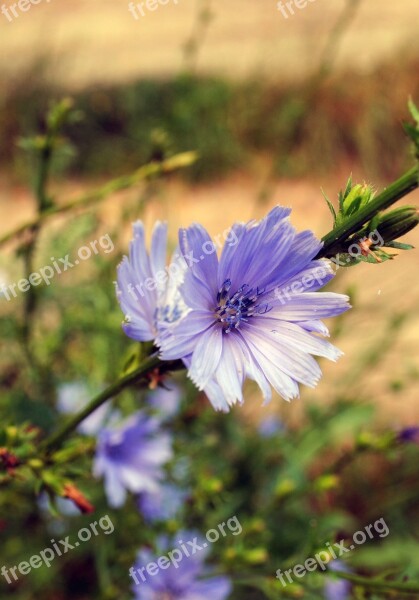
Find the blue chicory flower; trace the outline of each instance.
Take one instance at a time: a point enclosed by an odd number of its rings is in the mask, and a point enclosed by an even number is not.
[[[325,600],[346,600],[350,597],[351,591],[351,582],[347,580],[341,579],[328,579],[325,584],[324,588]],[[335,560],[330,562],[328,567],[331,571],[336,570],[346,572],[350,572],[350,570],[343,561]]]
[[[133,589],[136,600],[226,600],[231,592],[232,586],[228,577],[220,576],[207,577],[210,573],[204,563],[207,553],[202,550],[192,555],[182,557],[176,568],[172,563],[169,568],[161,569],[151,577],[146,571],[144,575],[144,568],[147,564],[156,560],[150,550],[143,550],[138,553],[137,562],[130,572],[135,582]],[[159,538],[160,552],[164,555],[177,546],[174,540],[171,546],[168,539]],[[176,540],[192,540],[197,536],[193,533],[179,532]],[[140,575],[141,570],[145,582]]]
[[[419,427],[417,426],[412,426],[405,428],[399,432],[398,436],[398,440],[403,443],[415,443],[419,444]]]
[[[284,425],[282,421],[275,415],[270,415],[263,418],[259,424],[258,431],[261,437],[265,438],[269,438],[274,437],[280,433],[284,431]]]
[[[58,411],[64,414],[73,414],[83,409],[91,398],[91,394],[86,384],[81,381],[62,383],[58,386],[57,393],[57,407]],[[114,418],[116,413],[110,414],[110,403],[106,402],[94,411],[85,419],[80,424],[77,429],[81,434],[95,436],[100,429],[109,418]]]
[[[163,484],[154,492],[145,492],[141,494],[138,499],[138,507],[145,520],[150,523],[157,521],[166,521],[175,518],[180,511],[186,500],[189,495],[187,491],[181,489],[173,484]]]
[[[128,491],[138,494],[142,492],[157,493],[163,476],[163,465],[172,458],[171,441],[170,436],[159,429],[160,421],[141,412],[138,412],[117,427],[103,429],[99,434],[94,465],[94,476],[104,476],[105,482],[105,490],[109,504],[113,507],[119,507],[123,505]]]
[[[149,406],[150,406],[157,411],[159,417],[163,420],[176,416],[180,408],[181,396],[181,390],[177,384],[171,381],[168,388],[158,387],[147,395],[147,399]]]
[[[167,224],[157,222],[153,230],[150,253],[146,251],[144,228],[142,222],[138,221],[133,224],[134,237],[130,244],[129,258],[125,256],[118,268],[116,291],[118,300],[125,317],[123,328],[126,334],[131,338],[138,341],[149,341],[158,339],[160,332],[181,317],[186,308],[179,292],[179,284],[182,280],[186,264],[182,257],[175,251],[170,265],[166,267],[167,237]]]
[[[262,391],[265,402],[271,399],[271,386],[287,401],[299,396],[299,383],[314,387],[321,377],[321,370],[312,355],[325,357],[335,361],[342,355],[340,351],[316,334],[328,335],[328,331],[321,319],[338,315],[349,309],[348,296],[332,293],[315,293],[335,276],[328,260],[313,260],[323,245],[310,231],[296,232],[289,222],[290,208],[275,207],[261,222],[235,225],[231,228],[237,243],[226,243],[219,260],[212,240],[205,229],[197,224],[179,232],[181,255],[189,259],[180,291],[188,308],[171,328],[166,329],[160,340],[161,356],[164,360],[182,359],[188,368],[188,374],[198,388],[206,392],[215,409],[226,411],[236,402],[243,403],[242,385],[247,377],[256,381]],[[215,252],[209,253],[208,248],[212,243]]]

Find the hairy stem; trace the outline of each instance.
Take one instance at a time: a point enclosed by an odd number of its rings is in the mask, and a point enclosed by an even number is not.
[[[372,219],[375,215],[391,206],[400,199],[419,187],[419,167],[417,166],[409,170],[398,179],[387,187],[362,209],[352,216],[346,219],[344,223],[325,235],[322,239],[324,243],[323,247],[315,258],[330,258],[343,249],[339,246],[347,241],[350,235],[360,230],[362,226]]]
[[[184,152],[169,158],[161,162],[155,162],[142,166],[130,175],[120,177],[108,183],[102,187],[65,204],[48,208],[39,216],[27,222],[0,238],[0,246],[3,245],[22,234],[27,230],[38,226],[57,214],[62,214],[78,208],[86,208],[105,199],[112,194],[132,187],[138,183],[150,177],[172,172],[180,168],[187,167],[194,163],[197,157],[196,153],[192,152]]]

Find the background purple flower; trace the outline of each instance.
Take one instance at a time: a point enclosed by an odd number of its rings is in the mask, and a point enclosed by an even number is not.
[[[138,582],[133,585],[136,600],[227,600],[232,588],[230,580],[226,577],[221,576],[215,577],[206,577],[211,573],[205,568],[204,561],[208,552],[200,551],[188,557],[184,556],[177,569],[173,564],[167,569],[159,569],[156,575],[151,576],[145,572],[146,581],[142,581],[140,574],[136,575]],[[192,540],[197,534],[184,532],[180,533],[170,542],[167,538],[164,543],[160,543],[159,551],[162,556],[178,546],[179,540]],[[143,550],[138,553],[137,562],[133,569],[140,569],[150,562],[155,562],[156,558],[150,550]]]
[[[94,476],[103,476],[105,480],[105,489],[109,504],[114,507],[120,507],[126,499],[127,490],[137,494],[141,492],[157,492],[164,475],[162,467],[172,456],[170,436],[159,430],[159,421],[140,412],[138,412],[118,427],[103,429],[99,435],[94,464]]]
[[[57,391],[57,407],[58,411],[64,414],[73,414],[83,409],[91,398],[92,394],[89,390],[88,386],[82,381],[77,381],[73,382],[65,383],[59,385]],[[77,429],[81,433],[88,435],[96,435],[101,428],[110,416],[110,400],[99,407],[85,419],[80,424]]]
[[[187,500],[188,492],[179,488],[173,484],[163,484],[154,492],[145,492],[141,494],[138,499],[138,507],[144,518],[147,522],[162,521],[166,521],[175,518]]]
[[[168,388],[158,387],[147,395],[148,404],[158,412],[160,417],[163,419],[174,417],[179,411],[182,394],[182,392],[178,385],[175,382],[171,381],[167,383]]]
[[[322,245],[310,231],[296,232],[289,222],[290,209],[275,207],[260,223],[236,224],[232,229],[236,243],[226,242],[219,261],[215,251],[189,265],[181,291],[185,303],[191,310],[161,337],[162,358],[168,360],[182,358],[188,368],[188,374],[198,388],[205,391],[216,409],[226,411],[236,402],[243,402],[242,386],[247,377],[256,381],[260,387],[265,401],[271,399],[271,385],[286,401],[299,396],[299,383],[314,387],[321,377],[321,370],[312,355],[337,360],[342,353],[316,334],[328,335],[328,331],[320,319],[338,315],[349,309],[348,296],[332,293],[315,293],[335,276],[329,262],[314,260]],[[209,249],[212,240],[201,225],[194,225],[180,232],[179,242],[183,256],[203,257],[203,248]]]
[[[268,438],[273,437],[285,430],[284,425],[277,415],[268,415],[261,420],[258,427],[258,431],[261,437]]]
[[[328,579],[324,587],[325,599],[328,600],[346,600],[350,597],[351,591],[351,582],[343,579]],[[336,570],[346,572],[350,571],[346,564],[338,560],[334,560],[328,564],[328,569],[332,570]]]
[[[398,436],[398,440],[405,443],[410,442],[419,444],[419,427],[415,426],[411,426],[406,428],[399,432]]]

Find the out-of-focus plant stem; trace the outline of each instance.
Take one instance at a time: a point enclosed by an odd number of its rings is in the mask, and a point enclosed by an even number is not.
[[[177,370],[184,367],[182,361],[162,361],[158,358],[157,354],[153,354],[145,359],[140,366],[131,372],[123,376],[104,390],[91,400],[83,410],[73,416],[54,434],[44,442],[43,448],[47,454],[59,447],[69,434],[75,430],[79,424],[93,412],[108,400],[117,395],[126,388],[132,385],[136,385],[145,387],[149,382],[149,377],[154,370],[158,369],[160,374],[164,372]]]
[[[45,137],[37,158],[38,164],[35,176],[34,189],[37,211],[36,221],[29,229],[30,238],[21,249],[24,265],[24,271],[25,279],[28,280],[34,271],[34,257],[41,228],[43,214],[48,209],[49,203],[47,192],[54,144],[54,133],[50,130]],[[23,351],[32,370],[43,395],[49,396],[49,373],[38,361],[36,356],[32,349],[32,336],[35,312],[37,307],[38,290],[31,284],[24,297],[23,312],[23,322],[21,332],[21,339]]]
[[[34,227],[43,224],[52,217],[57,215],[66,213],[79,208],[84,209],[105,199],[112,194],[133,187],[142,181],[154,176],[162,175],[192,165],[197,159],[197,154],[194,152],[184,152],[173,156],[160,162],[153,162],[141,167],[129,175],[122,176],[93,191],[83,195],[72,201],[61,205],[48,208],[40,215],[18,227],[18,228],[0,238],[0,246],[3,245]]]
[[[347,580],[366,589],[377,590],[382,590],[403,592],[405,594],[419,594],[419,585],[415,584],[390,581],[359,576],[354,574],[334,570],[332,573],[339,578]]]

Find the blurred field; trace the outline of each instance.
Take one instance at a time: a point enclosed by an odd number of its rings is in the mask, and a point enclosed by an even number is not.
[[[80,87],[97,82],[122,82],[142,76],[167,76],[177,72],[184,64],[183,47],[194,30],[199,3],[192,0],[180,0],[177,6],[171,2],[137,21],[129,13],[127,0],[76,0],[55,2],[42,3],[10,24],[2,15],[0,22],[0,41],[1,71],[12,80],[28,62],[40,55],[52,58],[50,69],[54,79],[71,87]],[[318,62],[332,26],[342,11],[344,0],[319,0],[296,12],[296,16],[285,19],[276,8],[276,0],[232,0],[222,2],[216,0],[209,4],[213,17],[199,53],[198,62],[200,72],[221,74],[241,78],[256,74],[279,80],[307,76]],[[417,0],[402,0],[396,3],[389,0],[378,1],[363,1],[355,20],[342,42],[337,65],[370,70],[383,60],[397,57],[400,49],[414,51],[418,44],[417,29]]]

